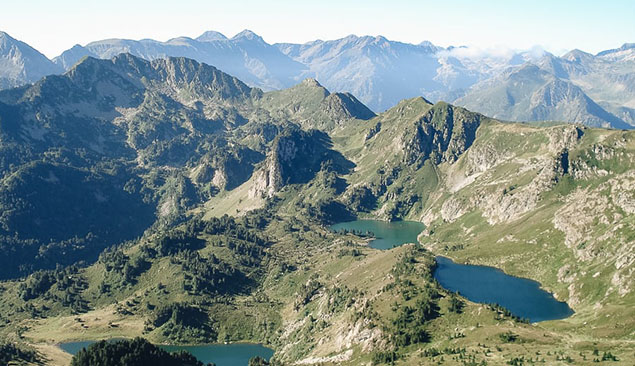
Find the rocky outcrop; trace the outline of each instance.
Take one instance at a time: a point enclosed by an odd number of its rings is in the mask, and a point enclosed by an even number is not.
[[[599,249],[603,241],[611,240],[612,241],[619,240],[619,232],[623,227],[622,220],[624,216],[635,213],[635,172],[632,171],[611,179],[595,188],[578,189],[566,198],[565,205],[555,213],[553,221],[554,227],[561,231],[565,234],[565,244],[572,249],[579,260],[589,260],[605,254]],[[597,225],[602,225],[608,227],[602,236],[597,237]],[[635,263],[635,256],[630,255],[631,259],[624,262]],[[633,247],[633,243],[629,244]]]
[[[342,155],[330,149],[330,138],[322,132],[316,130],[306,131],[292,128],[285,131],[273,140],[265,161],[255,174],[254,183],[250,191],[250,197],[271,196],[285,186],[290,184],[305,183],[312,179],[327,164],[329,169],[341,172],[348,171],[351,163],[344,159]]]
[[[271,197],[284,186],[281,170],[277,156],[271,155],[267,159],[264,167],[263,167],[256,172],[254,176],[254,183],[249,192],[250,198],[263,197]]]
[[[424,161],[431,158],[436,165],[442,162],[453,162],[470,147],[475,138],[477,130],[481,122],[481,116],[461,108],[454,107],[445,103],[437,103],[420,119],[414,123],[414,130],[406,130],[402,136],[401,147],[404,152],[403,162],[409,165],[421,166]]]
[[[367,133],[364,137],[364,141],[368,141],[381,131],[381,122],[377,122]]]
[[[487,186],[475,187],[474,193],[468,197],[460,196],[452,196],[443,202],[440,213],[442,218],[451,223],[466,213],[479,208],[489,224],[494,225],[498,223],[516,220],[524,214],[536,208],[541,196],[556,184],[558,177],[562,175],[558,158],[547,159],[536,162],[529,170],[537,172],[536,176],[527,184],[521,187],[509,186],[503,188],[493,189]],[[460,186],[453,189],[462,188],[469,182],[463,182]],[[473,182],[477,177],[473,176],[469,183]]]

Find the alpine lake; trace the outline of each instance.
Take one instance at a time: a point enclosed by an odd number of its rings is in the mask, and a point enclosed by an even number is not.
[[[258,356],[268,360],[273,356],[274,350],[258,344],[235,343],[233,344],[220,344],[202,345],[186,346],[164,345],[158,345],[163,349],[169,352],[186,351],[190,353],[205,364],[209,363],[213,363],[218,366],[247,366],[250,358]],[[60,344],[61,349],[73,355],[77,353],[82,349],[88,347],[96,341],[83,341],[81,342],[71,342]],[[116,341],[116,338],[111,341]]]
[[[489,304],[498,304],[509,310],[516,317],[527,319],[531,322],[562,319],[574,314],[572,310],[565,302],[557,301],[552,294],[542,289],[539,282],[509,275],[497,268],[485,266],[458,264],[448,258],[437,256],[434,276],[441,286],[450,291],[458,293],[473,302]],[[390,222],[374,220],[357,220],[333,225],[329,228],[336,232],[351,232],[364,235],[372,235],[373,239],[369,242],[369,246],[377,249],[386,250],[407,243],[417,243],[417,237],[425,227],[422,223],[407,221]]]

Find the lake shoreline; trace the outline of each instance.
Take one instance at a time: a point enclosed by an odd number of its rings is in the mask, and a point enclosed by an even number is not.
[[[480,264],[460,263],[453,258],[440,255],[430,251],[435,257],[435,265],[431,270],[434,278],[445,290],[453,292],[459,292],[461,296],[470,301],[483,304],[497,304],[505,308],[516,317],[526,319],[534,323],[538,322],[564,319],[576,314],[566,301],[560,301],[554,293],[543,287],[542,283],[534,279],[508,274],[501,268]],[[420,244],[419,237],[427,227],[422,223],[415,221],[388,221],[368,219],[364,218],[355,220],[342,222],[332,225],[328,228],[335,232],[342,231],[346,233],[372,233],[374,237],[367,240],[367,246],[379,250],[389,250],[395,247],[411,243]],[[459,278],[460,271],[469,272],[471,276]],[[459,272],[447,274],[447,270]],[[490,283],[487,287],[483,284]]]
[[[436,257],[446,258],[457,264],[465,265],[470,266],[476,266],[495,269],[500,271],[507,276],[530,281],[536,282],[539,286],[540,289],[548,293],[560,302],[567,302],[564,300],[559,298],[556,292],[555,292],[549,287],[544,286],[540,281],[528,277],[524,277],[510,273],[509,273],[502,268],[493,265],[476,263],[472,263],[457,259],[446,254],[442,255],[429,251]],[[570,307],[572,306],[567,303]]]
[[[459,295],[473,302],[483,304],[497,304],[504,307],[517,317],[527,319],[532,323],[560,320],[572,317],[576,313],[567,302],[558,300],[553,293],[545,290],[540,282],[533,279],[508,274],[503,270],[497,267],[477,264],[463,264],[448,257],[437,255],[435,259],[437,267],[433,272],[433,276],[442,287],[449,291],[459,293]],[[513,292],[522,289],[529,292],[534,290],[534,297],[528,297],[525,301],[532,301],[544,300],[537,304],[552,309],[554,313],[533,313],[535,309],[528,310],[524,308],[525,304],[510,304],[506,302],[515,297],[511,296],[497,298],[503,301],[484,301],[479,298],[482,294],[474,295],[473,291],[478,287],[480,283],[468,283],[462,292],[458,286],[465,285],[455,281],[457,274],[451,274],[442,280],[439,271],[443,267],[454,267],[454,271],[463,270],[472,272],[468,279],[473,280],[478,272],[485,272],[489,277],[482,276],[489,281],[493,278],[500,281],[499,286],[505,285],[509,280],[514,282]],[[495,298],[501,294],[495,293],[489,295]],[[495,290],[500,292],[505,287],[500,287]],[[483,292],[493,290],[484,287]],[[531,317],[538,318],[538,320],[532,320]]]

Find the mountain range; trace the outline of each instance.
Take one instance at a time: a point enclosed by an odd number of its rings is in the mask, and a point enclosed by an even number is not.
[[[190,344],[247,342],[262,343],[275,349],[274,361],[283,365],[336,365],[391,364],[514,365],[539,363],[593,365],[602,360],[633,364],[635,240],[635,132],[557,123],[507,123],[447,102],[431,102],[421,97],[406,98],[384,112],[374,113],[350,93],[331,92],[315,79],[306,79],[285,90],[262,91],[215,67],[180,56],[146,60],[125,52],[110,59],[84,57],[62,75],[48,75],[32,84],[0,92],[0,258],[8,258],[0,269],[0,339],[15,346],[37,348],[44,359],[39,364],[69,365],[69,358],[54,345],[71,341],[144,336],[154,343]],[[495,266],[512,275],[534,279],[575,311],[571,318],[528,324],[499,306],[472,302],[444,288],[433,278],[436,254],[463,262]],[[410,220],[425,224],[415,243],[386,250],[372,249],[367,234],[330,231],[330,224],[357,219]]]
[[[305,156],[306,161],[324,158],[320,154],[328,154],[328,144],[323,135],[296,131],[297,127],[330,131],[351,118],[366,120],[376,115],[348,93],[331,93],[314,80],[308,79],[291,89],[264,93],[213,67],[185,58],[160,58],[150,62],[128,54],[119,54],[111,60],[84,58],[63,75],[50,75],[29,86],[0,92],[0,179],[3,183],[0,193],[0,205],[14,208],[0,214],[0,250],[16,251],[18,258],[37,258],[26,261],[38,268],[48,268],[62,250],[67,261],[94,256],[106,246],[141,235],[157,218],[164,223],[179,219],[184,207],[209,198],[221,190],[230,190],[249,179],[256,164],[265,159],[270,142],[279,135],[301,139],[315,155]],[[275,189],[287,181],[304,181],[304,169],[294,169],[293,178],[285,177],[285,171],[270,174],[271,180],[263,190]],[[0,278],[31,270],[17,261],[0,270]],[[192,167],[191,179],[177,178],[176,169],[185,165]],[[126,212],[127,221],[115,216],[114,212]],[[309,172],[320,168],[306,165]],[[338,163],[337,155],[331,161]]]
[[[252,31],[246,30],[230,38],[218,32],[209,31],[196,38],[181,37],[162,42],[147,39],[141,40],[109,39],[75,46],[50,61],[23,43],[4,35],[1,57],[12,62],[12,66],[0,69],[4,88],[32,82],[44,75],[68,70],[85,56],[109,59],[121,53],[128,53],[149,60],[168,57],[186,57],[215,66],[242,80],[249,85],[267,91],[288,88],[307,78],[313,78],[332,91],[350,92],[376,112],[388,109],[404,98],[422,96],[431,101],[447,101],[499,118],[514,121],[554,120],[614,128],[633,128],[635,121],[635,48],[633,43],[592,55],[576,49],[560,57],[538,50],[518,52],[478,53],[464,47],[438,47],[429,42],[414,44],[392,41],[380,36],[350,36],[337,40],[325,41],[319,40],[302,44],[269,44]],[[33,51],[14,52],[9,49],[28,49]]]

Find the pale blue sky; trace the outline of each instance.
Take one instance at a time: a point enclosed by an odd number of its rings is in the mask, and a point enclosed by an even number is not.
[[[151,38],[163,41],[178,36],[196,37],[206,30],[217,30],[230,37],[245,28],[253,30],[270,43],[281,42],[304,42],[316,39],[336,39],[350,34],[365,35],[383,35],[390,39],[414,43],[428,40],[440,46],[465,45],[486,48],[505,47],[525,50],[537,44],[555,53],[575,48],[594,53],[605,49],[618,47],[627,42],[635,42],[635,0],[540,0],[526,1],[504,0],[456,0],[452,1],[402,0],[323,0],[319,1],[285,0],[234,0],[228,1],[204,0],[112,0],[104,1],[82,0],[18,0],[5,2],[0,13],[0,29],[33,46],[48,56],[53,57],[77,43],[84,45],[91,41],[107,38],[125,38],[134,39]]]

